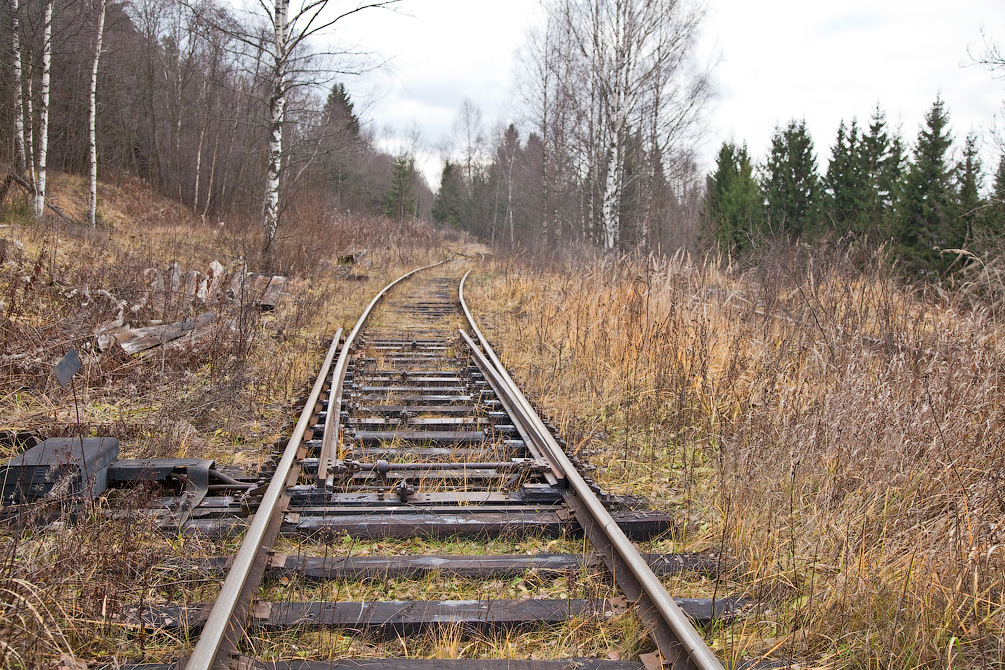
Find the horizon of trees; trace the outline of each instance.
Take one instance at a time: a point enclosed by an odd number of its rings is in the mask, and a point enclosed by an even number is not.
[[[883,109],[877,104],[866,127],[861,127],[857,119],[839,124],[825,171],[819,170],[814,145],[803,120],[793,120],[775,129],[768,158],[761,165],[753,165],[746,146],[727,141],[720,148],[714,170],[707,176],[703,216],[703,240],[733,252],[750,251],[769,239],[811,240],[828,237],[890,244],[897,260],[910,271],[921,274],[946,272],[953,267],[960,249],[978,248],[1005,232],[1005,154],[997,163],[989,198],[984,195],[985,170],[981,162],[977,135],[971,131],[960,146],[953,142],[946,102],[937,96],[914,141],[908,145],[898,131],[889,129]]]
[[[915,139],[890,128],[878,103],[865,125],[856,118],[839,124],[826,166],[821,166],[804,119],[776,127],[767,159],[755,164],[745,144],[723,142],[713,172],[702,176],[693,157],[711,91],[707,69],[696,60],[694,47],[704,16],[693,0],[546,0],[543,24],[532,28],[519,56],[522,75],[516,86],[521,118],[486,132],[480,110],[468,99],[461,105],[435,196],[416,168],[417,142],[393,155],[378,149],[374,134],[357,112],[344,78],[370,67],[351,53],[312,50],[288,15],[288,0],[276,0],[282,19],[242,14],[212,0],[6,0],[2,33],[12,39],[0,55],[0,157],[36,191],[35,207],[44,194],[45,167],[84,175],[117,172],[138,176],[204,216],[263,219],[266,251],[286,209],[296,197],[309,196],[328,210],[429,219],[504,247],[538,249],[582,244],[610,251],[669,251],[715,244],[730,252],[752,252],[768,239],[813,240],[828,237],[890,244],[902,265],[921,274],[952,268],[955,257],[942,251],[978,246],[1005,233],[1005,159],[991,172],[983,165],[975,134],[954,142],[945,101],[937,97]],[[992,43],[980,62],[995,72],[1005,61]],[[328,24],[361,9],[398,3],[391,0],[358,3]]]

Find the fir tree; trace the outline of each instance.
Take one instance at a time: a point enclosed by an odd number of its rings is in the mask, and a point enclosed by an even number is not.
[[[911,164],[908,169],[905,186],[903,215],[899,227],[899,239],[907,260],[928,270],[936,270],[942,266],[940,249],[959,247],[963,240],[957,238],[957,228],[953,220],[954,191],[948,153],[953,143],[948,130],[949,117],[943,100],[939,96],[925,118],[925,124],[919,132]]]
[[[767,205],[767,213],[771,227],[776,233],[787,234],[798,237],[811,231],[816,221],[815,202],[818,193],[819,183],[812,140],[806,128],[805,120],[792,120],[784,130],[776,128],[772,141],[771,153],[764,171],[762,185]]]
[[[414,181],[416,177],[414,158],[403,152],[396,160],[392,169],[391,182],[389,187],[385,194],[385,215],[389,218],[401,221],[415,216],[417,200]]]
[[[753,233],[758,232],[762,222],[762,195],[753,175],[753,168],[746,145],[738,146],[730,142],[724,142],[718,154],[715,172],[707,177],[705,212],[705,224],[710,234],[719,244],[728,249],[742,249],[749,245]]]
[[[980,195],[983,180],[982,167],[978,150],[976,133],[972,132],[966,137],[962,160],[957,164],[958,196],[958,211],[956,216],[957,224],[955,233],[962,244],[968,243],[972,238],[973,233],[979,226],[982,215],[982,209],[984,202]]]

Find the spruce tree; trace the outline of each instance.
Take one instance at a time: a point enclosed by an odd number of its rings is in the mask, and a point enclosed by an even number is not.
[[[354,104],[351,100],[348,92],[343,83],[337,83],[333,88],[327,99],[323,112],[326,123],[334,132],[347,134],[351,140],[360,139],[360,122],[354,111]]]
[[[930,111],[926,114],[925,124],[919,132],[905,184],[903,216],[899,228],[899,237],[905,259],[922,271],[935,271],[942,268],[941,249],[958,247],[963,241],[957,237],[958,230],[953,219],[955,195],[952,180],[953,171],[948,156],[952,143],[948,128],[949,117],[942,97],[937,97]]]
[[[442,171],[440,188],[434,201],[432,212],[433,218],[436,222],[458,228],[464,228],[468,222],[465,215],[466,206],[468,197],[462,174],[455,164],[447,160]]]
[[[877,214],[877,221],[883,240],[898,240],[902,224],[906,189],[906,178],[907,164],[906,151],[903,139],[899,133],[892,137],[888,155],[883,165],[877,182],[877,186],[883,208]]]
[[[400,221],[415,217],[416,195],[414,181],[416,177],[414,158],[403,152],[396,160],[392,169],[391,182],[389,187],[385,194],[385,215],[389,218]]]
[[[865,213],[869,198],[870,185],[867,180],[867,173],[863,168],[863,151],[864,139],[860,136],[857,120],[853,119],[850,128],[846,129],[844,122],[840,123],[824,183],[827,190],[827,211],[830,225],[840,237],[848,232],[859,234],[864,232]]]
[[[998,236],[1005,234],[1005,153],[999,159],[993,186],[991,204],[988,215],[985,220],[985,230],[989,235]]]
[[[773,136],[771,152],[764,170],[762,185],[767,205],[767,216],[772,230],[776,233],[799,237],[812,231],[817,219],[816,212],[819,183],[812,140],[806,128],[805,120],[792,120],[784,130],[777,128]]]
[[[707,177],[705,209],[705,224],[710,236],[727,249],[743,249],[748,246],[754,234],[759,233],[762,222],[762,195],[753,174],[753,168],[746,145],[738,146],[731,142],[724,142],[718,154],[715,172]]]
[[[983,179],[982,168],[977,141],[976,133],[971,132],[966,137],[962,160],[957,164],[958,196],[958,211],[954,217],[957,223],[954,232],[961,244],[968,244],[973,238],[973,234],[980,225],[980,221],[982,217],[984,201],[980,195]]]
[[[866,184],[861,222],[863,233],[876,239],[888,238],[897,211],[904,160],[903,144],[898,132],[891,137],[888,133],[885,113],[878,103],[873,112],[867,133],[863,133],[859,155],[859,169]]]

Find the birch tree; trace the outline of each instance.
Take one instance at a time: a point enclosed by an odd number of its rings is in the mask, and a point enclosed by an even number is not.
[[[14,88],[14,120],[15,170],[19,175],[24,173],[27,165],[25,134],[25,122],[22,89],[23,85],[20,40],[19,0],[7,0],[11,17],[12,47],[12,77]]]
[[[583,234],[596,230],[596,237],[605,250],[619,248],[627,192],[633,180],[661,180],[692,164],[690,156],[702,111],[711,93],[706,71],[695,62],[694,52],[703,13],[692,0],[552,0],[546,6],[548,25],[528,47],[536,54],[532,76],[538,79],[535,96],[542,106],[537,114],[549,154],[544,164],[549,170],[556,164],[555,143],[546,141],[555,122],[569,120],[562,129],[581,193]],[[646,170],[625,171],[629,155],[644,154]],[[637,217],[645,228],[639,237],[646,240],[652,212]]]
[[[89,153],[88,157],[89,167],[89,181],[88,222],[92,227],[96,227],[97,177],[96,122],[96,101],[98,70],[103,38],[107,0],[98,0],[96,39],[91,71],[89,95]]]
[[[52,53],[52,26],[53,0],[45,0],[44,7],[44,17],[42,63],[39,112],[40,117],[39,128],[39,135],[37,143],[37,178],[34,207],[35,217],[41,219],[44,213],[46,186],[46,174],[48,139],[50,82],[51,59]]]
[[[268,40],[260,39],[261,33],[251,29],[237,30],[209,19],[213,26],[258,53],[267,71],[267,132],[266,171],[262,208],[263,254],[266,260],[270,257],[279,226],[282,208],[281,193],[288,166],[284,135],[290,96],[298,88],[319,86],[339,75],[355,73],[362,69],[344,62],[354,54],[344,51],[311,52],[308,42],[332,30],[343,20],[364,10],[393,7],[403,0],[359,0],[349,3],[340,3],[336,0],[289,0],[258,0],[258,5],[265,14]],[[313,62],[326,56],[342,59],[341,67],[319,68]]]

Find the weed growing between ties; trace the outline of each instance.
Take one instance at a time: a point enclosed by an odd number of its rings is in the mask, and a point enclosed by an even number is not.
[[[756,599],[758,613],[722,630],[719,641],[729,658],[772,656],[820,667],[912,667],[992,665],[1005,661],[1002,643],[1005,575],[1000,543],[1003,407],[1001,376],[1005,362],[995,313],[958,293],[905,289],[879,255],[822,253],[785,250],[744,274],[684,257],[582,261],[549,268],[499,261],[478,277],[471,292],[478,313],[501,312],[486,328],[520,382],[569,437],[570,449],[585,454],[599,469],[598,478],[607,488],[645,494],[655,506],[681,514],[683,523],[672,544],[676,549],[716,552],[731,571],[710,586]]]

